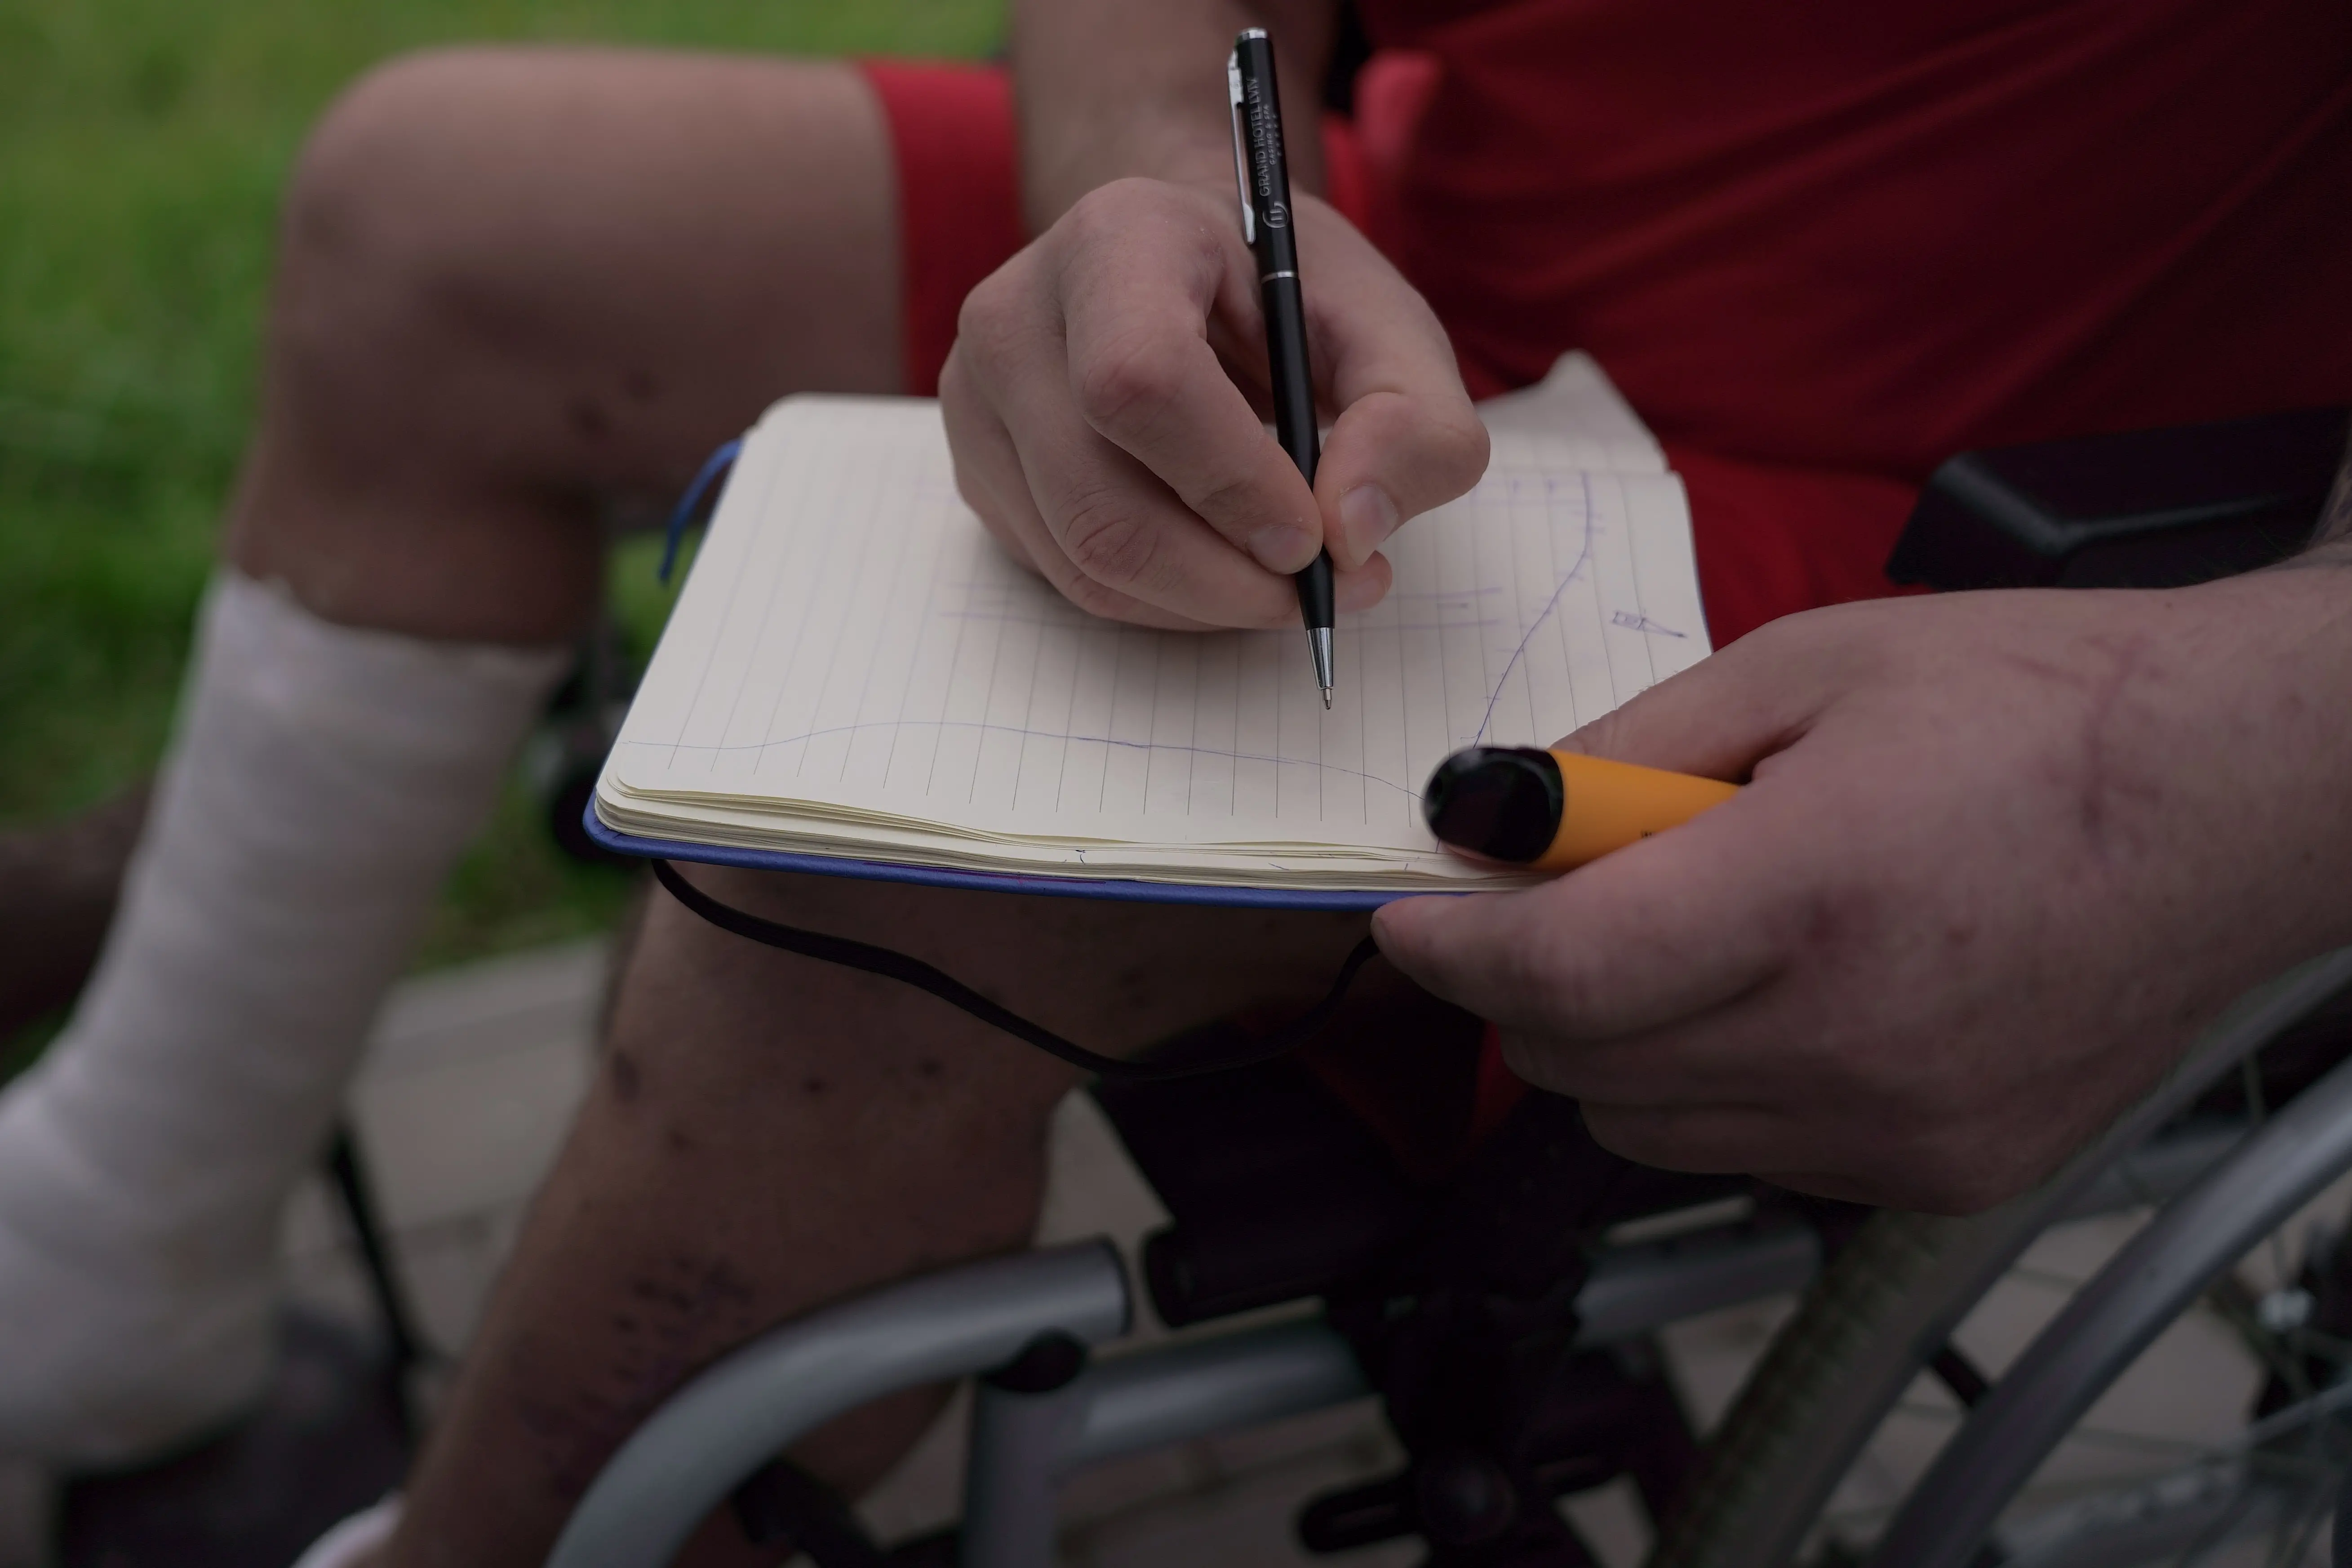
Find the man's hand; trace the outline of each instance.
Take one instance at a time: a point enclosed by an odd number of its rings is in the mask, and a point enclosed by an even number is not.
[[[961,491],[998,541],[1086,610],[1160,627],[1276,626],[1297,620],[1291,574],[1330,549],[1341,611],[1365,609],[1386,593],[1391,574],[1376,548],[1403,520],[1466,491],[1485,469],[1487,439],[1462,386],[1446,336],[1424,301],[1361,236],[1323,203],[1302,195],[1297,205],[1318,398],[1336,416],[1312,492],[1264,426],[1265,353],[1255,260],[1240,237],[1234,190],[1131,178],[1095,189],[967,299],[940,393]]]
[[[1777,622],[1570,737],[1567,744],[1623,760],[1753,783],[1729,804],[1542,887],[1511,894],[1407,900],[1381,910],[1374,928],[1390,958],[1427,987],[1499,1023],[1513,1068],[1539,1086],[1580,1099],[1594,1136],[1630,1158],[1674,1169],[1749,1172],[1824,1195],[1935,1211],[1971,1211],[2019,1192],[2055,1166],[2170,1067],[2197,1027],[2237,993],[2290,963],[2352,938],[2352,829],[2347,576],[2341,570],[2270,573],[2179,593],[1998,593],[1842,606]]]

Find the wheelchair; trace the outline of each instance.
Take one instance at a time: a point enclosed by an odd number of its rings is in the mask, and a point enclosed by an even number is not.
[[[2165,1084],[2041,1188],[1982,1215],[1942,1219],[1804,1199],[1746,1179],[1669,1175],[1601,1150],[1570,1103],[1509,1080],[1477,1021],[1441,1004],[1343,1014],[1297,1055],[1221,1076],[1089,1089],[1172,1218],[1143,1248],[1138,1282],[1107,1240],[984,1261],[904,1282],[775,1330],[714,1364],[679,1391],[608,1461],[557,1542],[550,1568],[647,1568],[667,1562],[711,1510],[730,1505],[748,1537],[835,1567],[1040,1568],[1055,1557],[1056,1489],[1089,1465],[1375,1395],[1407,1459],[1390,1478],[1300,1501],[1297,1543],[1318,1556],[1416,1537],[1430,1568],[1570,1568],[1597,1562],[1555,1500],[1628,1481],[1656,1525],[1654,1568],[1960,1568],[1964,1565],[2314,1561],[2352,1445],[2352,949],[2319,957],[2243,998],[2209,1028]],[[2345,411],[1963,455],[1927,486],[1889,571],[1937,586],[2181,584],[2275,560],[2307,533],[2344,446]],[[777,1456],[823,1423],[894,1390],[975,1378],[963,1518],[953,1531],[885,1547],[869,1538],[845,1503]],[[2053,1467],[2094,1406],[2187,1311],[2221,1322],[2254,1368],[2243,1428],[2105,1468]],[[1700,1313],[1801,1290],[1802,1300],[1717,1428],[1702,1438],[1659,1353],[1658,1331]],[[1969,1345],[1973,1314],[2058,1226],[2107,1223],[2121,1241],[1995,1365]],[[1898,1476],[1859,1484],[1857,1463],[1925,1408],[1937,1425]],[[1141,1293],[1179,1338],[1123,1352]]]

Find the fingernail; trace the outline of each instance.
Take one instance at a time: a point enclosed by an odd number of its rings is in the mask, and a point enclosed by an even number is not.
[[[1363,484],[1350,490],[1342,499],[1339,505],[1340,523],[1352,558],[1360,562],[1366,558],[1397,530],[1400,521],[1397,507],[1382,489],[1375,484]]]
[[[1286,524],[1274,524],[1262,529],[1251,535],[1248,543],[1249,552],[1259,563],[1270,571],[1287,574],[1301,570],[1316,554],[1312,538],[1302,530]]]

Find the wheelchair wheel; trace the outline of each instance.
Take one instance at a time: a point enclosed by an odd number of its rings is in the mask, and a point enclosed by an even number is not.
[[[2336,1066],[2281,1105],[2264,1090],[2289,1043],[2254,1058],[2352,979],[2352,952],[2320,960],[2243,1002],[2210,1032],[2168,1087],[2042,1190],[1981,1215],[1955,1219],[1885,1212],[1873,1217],[1817,1280],[1712,1437],[1685,1508],[1663,1531],[1651,1568],[2009,1568],[2172,1563],[2324,1564],[2336,1487],[2352,1458],[2352,1064]],[[2142,1174],[2194,1124],[2182,1114],[2219,1082],[2241,1083],[2234,1146],[2175,1201],[2142,1187]]]

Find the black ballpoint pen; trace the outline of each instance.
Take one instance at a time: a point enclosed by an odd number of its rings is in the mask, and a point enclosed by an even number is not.
[[[1239,34],[1227,68],[1243,228],[1259,271],[1277,437],[1311,489],[1315,480],[1319,447],[1273,51],[1265,30],[1253,27]],[[1334,595],[1331,561],[1327,549],[1295,576],[1302,619],[1307,631],[1317,679],[1327,710],[1331,705]]]

